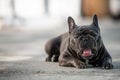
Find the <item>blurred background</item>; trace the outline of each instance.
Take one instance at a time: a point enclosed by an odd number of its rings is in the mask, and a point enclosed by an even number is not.
[[[44,61],[44,60],[47,56],[44,50],[44,46],[46,42],[47,41],[52,38],[57,36],[67,31],[68,31],[67,22],[67,18],[68,16],[72,16],[75,20],[78,25],[84,25],[91,24],[92,22],[92,16],[97,13],[99,21],[99,25],[101,29],[101,34],[103,37],[104,42],[108,50],[113,57],[113,60],[119,59],[120,62],[120,59],[120,31],[120,0],[0,0],[0,65],[1,63],[0,69],[4,69],[6,65],[3,65],[7,62],[14,62],[28,60],[34,60],[36,59]]]
[[[44,30],[53,28],[55,24],[57,28],[58,24],[62,24],[65,23],[66,19],[68,16],[72,16],[73,17],[81,20],[81,22],[83,18],[88,18],[92,16],[94,15],[92,14],[97,14],[99,17],[106,18],[106,17],[110,19],[119,20],[120,18],[120,1],[118,0],[82,0],[62,0],[58,1],[54,0],[0,0],[0,29],[10,28],[10,29],[14,27],[15,28],[24,29],[22,30],[36,29],[40,29]]]

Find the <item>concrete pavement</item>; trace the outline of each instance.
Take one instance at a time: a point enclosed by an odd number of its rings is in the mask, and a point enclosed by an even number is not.
[[[110,70],[104,70],[100,68],[92,68],[90,65],[88,68],[84,69],[80,69],[64,67],[59,67],[58,63],[48,62],[44,62],[44,60],[46,57],[47,56],[44,51],[44,46],[46,41],[51,38],[59,35],[59,34],[64,32],[67,31],[67,28],[66,23],[63,27],[63,23],[59,28],[59,26],[54,29],[52,29],[45,31],[40,30],[32,31],[9,31],[11,30],[4,31],[0,31],[0,80],[120,80],[120,36],[120,25],[119,21],[117,22],[115,22],[111,20],[99,20],[101,31],[105,45],[113,58],[114,69]],[[88,21],[83,21],[81,25],[84,24],[91,23]],[[55,31],[58,30],[60,31]]]

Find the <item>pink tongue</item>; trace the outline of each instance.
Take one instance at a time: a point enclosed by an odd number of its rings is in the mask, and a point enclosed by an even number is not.
[[[87,57],[87,56],[91,56],[92,54],[90,49],[85,49],[83,52],[82,56]]]

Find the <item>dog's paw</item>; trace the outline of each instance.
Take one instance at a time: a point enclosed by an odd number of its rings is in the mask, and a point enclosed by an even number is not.
[[[75,67],[81,69],[82,69],[86,68],[86,64],[84,63],[79,63],[78,65],[77,63]]]
[[[47,62],[51,62],[51,58],[48,57],[44,60]]]
[[[78,65],[80,66],[76,66],[76,68],[83,69],[87,67],[84,65]]]
[[[113,69],[113,64],[108,62],[104,62],[102,66],[103,69]]]
[[[58,62],[58,57],[60,56],[54,56],[53,58],[53,62]]]

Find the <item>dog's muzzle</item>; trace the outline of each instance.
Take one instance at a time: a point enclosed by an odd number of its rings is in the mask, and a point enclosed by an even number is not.
[[[91,49],[84,49],[81,56],[85,58],[89,58],[93,56],[95,54],[93,54]]]
[[[95,55],[92,53],[95,46],[96,46],[94,40],[93,39],[83,38],[81,44],[82,52],[81,56],[86,59],[89,59],[93,57]]]

